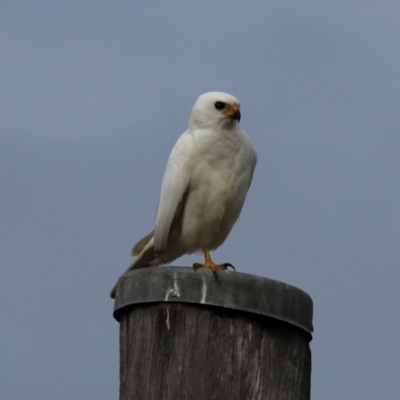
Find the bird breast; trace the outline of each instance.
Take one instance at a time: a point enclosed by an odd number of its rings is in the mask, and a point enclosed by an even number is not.
[[[214,135],[206,137],[195,138],[194,144],[197,148],[196,152],[197,156],[192,168],[185,206],[183,211],[182,230],[182,239],[191,247],[198,249],[205,248],[214,249],[221,245],[226,238],[240,214],[251,179],[253,167],[252,160],[254,156],[249,143],[245,141],[240,132],[227,132],[227,135]]]

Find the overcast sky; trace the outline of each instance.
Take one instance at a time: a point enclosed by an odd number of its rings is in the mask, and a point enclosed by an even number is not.
[[[224,245],[213,255],[216,261],[233,263],[238,270],[284,281],[304,289],[314,300],[312,399],[395,400],[399,395],[400,357],[400,184],[400,4],[398,0],[276,1],[56,1],[5,1],[0,1],[0,266],[0,388],[2,400],[115,399],[118,395],[118,324],[113,318],[109,290],[130,262],[131,245],[151,229],[164,169],[170,150],[187,125],[191,107],[199,94],[212,90],[226,91],[241,99],[242,125],[258,149],[259,161],[242,216]],[[186,256],[172,265],[190,265],[200,257]]]

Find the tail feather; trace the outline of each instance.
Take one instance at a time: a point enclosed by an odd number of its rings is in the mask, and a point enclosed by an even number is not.
[[[136,243],[133,248],[131,254],[132,252],[132,256],[136,256],[140,254],[149,242],[154,236],[154,230],[152,230],[152,231]]]
[[[149,267],[161,265],[157,258],[157,256],[154,252],[154,240],[153,231],[147,235],[137,243],[132,251],[133,255],[138,248],[142,249],[133,262],[127,269],[122,276],[126,275],[131,270]],[[112,289],[110,293],[110,297],[115,298],[116,287],[118,282],[117,282]],[[143,242],[147,239],[146,243]]]

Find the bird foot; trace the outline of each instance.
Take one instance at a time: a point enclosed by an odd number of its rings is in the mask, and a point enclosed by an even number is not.
[[[235,267],[231,264],[230,263],[216,264],[213,262],[207,262],[203,263],[194,263],[193,265],[193,269],[196,270],[200,268],[206,268],[211,269],[214,273],[218,270],[227,270],[229,266],[230,267],[235,271],[236,271]]]

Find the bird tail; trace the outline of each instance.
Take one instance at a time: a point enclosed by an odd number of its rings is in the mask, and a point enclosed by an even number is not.
[[[152,231],[138,242],[132,249],[132,254],[137,256],[130,266],[127,269],[122,276],[126,275],[131,270],[149,267],[157,266],[161,264],[156,255],[154,251],[154,231]],[[112,289],[110,293],[110,298],[115,298],[116,287],[118,282],[117,282]]]

